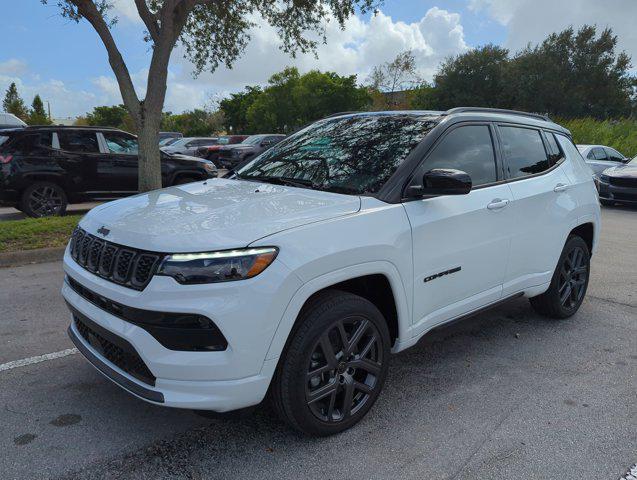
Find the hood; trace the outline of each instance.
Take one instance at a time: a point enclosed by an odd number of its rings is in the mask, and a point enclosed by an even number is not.
[[[604,170],[603,174],[610,177],[635,178],[637,178],[637,165],[628,164],[626,165],[622,165]]]
[[[202,158],[181,154],[173,153],[169,151],[165,151],[169,158],[173,160],[185,161],[196,162],[202,164],[213,164],[210,161]]]
[[[209,251],[245,247],[256,240],[284,230],[319,221],[355,213],[360,210],[360,197],[249,181],[221,179],[203,181],[154,191],[107,203],[92,209],[80,222],[81,227],[94,235],[102,226],[111,231],[105,238],[115,243],[147,250],[168,253]]]

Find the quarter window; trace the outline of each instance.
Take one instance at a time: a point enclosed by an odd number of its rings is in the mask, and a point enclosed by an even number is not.
[[[497,176],[494,148],[490,131],[488,125],[471,125],[457,128],[451,131],[434,149],[425,161],[421,175],[433,169],[454,169],[464,171],[470,175],[474,187],[498,181]]]
[[[86,153],[98,153],[99,149],[96,135],[94,132],[76,131],[70,130],[68,131],[59,131],[58,134],[60,149],[71,152]]]
[[[508,173],[511,178],[519,178],[543,172],[550,168],[550,162],[539,130],[527,128],[513,127],[504,126],[500,128],[502,140],[502,146],[507,162]]]
[[[51,132],[42,132],[38,133],[34,133],[21,136],[10,146],[11,151],[16,154],[29,155],[40,153],[45,149],[51,148],[52,137]]]

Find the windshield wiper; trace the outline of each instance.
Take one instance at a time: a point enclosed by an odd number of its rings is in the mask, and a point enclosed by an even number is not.
[[[240,176],[236,175],[241,179],[248,180],[256,180],[274,184],[290,186],[300,188],[307,188],[314,189],[317,187],[312,181],[304,179],[294,178],[289,177],[267,176],[258,176],[246,175]]]

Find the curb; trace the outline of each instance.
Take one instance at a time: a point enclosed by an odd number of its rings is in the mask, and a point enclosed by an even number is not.
[[[66,247],[56,247],[52,248],[47,248],[12,252],[0,253],[0,268],[23,266],[25,265],[61,261],[63,257]]]

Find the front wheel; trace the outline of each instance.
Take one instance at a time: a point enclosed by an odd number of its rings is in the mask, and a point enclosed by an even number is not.
[[[272,398],[275,408],[283,419],[294,428],[306,434],[316,436],[327,436],[350,428],[363,418],[375,402],[383,386],[387,373],[390,351],[390,340],[388,328],[383,315],[371,302],[355,294],[334,290],[321,293],[303,309],[296,329],[279,366],[272,385]]]
[[[544,293],[529,300],[532,306],[539,314],[552,318],[561,319],[569,317],[576,313],[582,303],[587,290],[590,273],[590,251],[585,241],[580,236],[570,236],[565,245],[552,278],[549,289]]]

